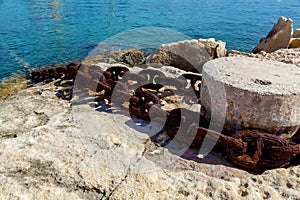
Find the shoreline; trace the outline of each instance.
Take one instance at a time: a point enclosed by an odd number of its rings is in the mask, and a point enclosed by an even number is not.
[[[108,105],[95,107],[95,102],[88,100],[76,104],[63,96],[72,94],[72,81],[64,79],[67,73],[57,78],[50,77],[60,75],[58,71],[50,76],[47,70],[39,70],[31,74],[31,81],[37,81],[23,90],[24,83],[29,84],[27,79],[16,80],[12,83],[6,83],[7,88],[13,87],[11,93],[7,92],[7,97],[0,99],[0,132],[0,155],[5,162],[0,162],[0,197],[6,198],[10,196],[22,198],[77,199],[126,198],[130,199],[165,198],[236,199],[245,198],[300,199],[298,189],[300,173],[299,156],[292,160],[288,167],[280,167],[259,172],[243,169],[234,164],[216,148],[204,159],[197,157],[198,151],[192,148],[178,156],[180,146],[173,142],[173,146],[168,148],[168,136],[164,133],[154,137],[146,132],[141,131],[131,123],[132,118],[129,113]],[[176,78],[185,70],[190,71],[191,64],[196,63],[197,70],[203,69],[198,60],[212,60],[224,57],[232,57],[239,56],[291,63],[300,68],[300,49],[280,49],[272,53],[263,52],[255,54],[236,51],[230,51],[225,54],[222,41],[206,40],[193,40],[170,45],[163,45],[165,49],[170,49],[180,55],[182,46],[193,48],[195,44],[206,44],[200,47],[206,50],[197,60],[183,60],[161,49],[151,52],[149,56],[145,56],[143,52],[133,49],[110,53],[106,55],[98,55],[87,60],[78,62],[87,65],[108,68],[112,66],[128,67],[134,73],[144,69],[148,61],[150,66]],[[87,94],[95,99],[94,91],[89,90]],[[172,104],[165,104],[173,109]],[[70,66],[76,68],[76,64]],[[77,96],[82,95],[79,91]]]
[[[55,68],[61,66],[67,65],[69,63],[76,63],[95,64],[99,61],[103,61],[103,60],[107,61],[111,57],[116,57],[119,53],[123,51],[132,50],[132,48],[127,48],[129,49],[125,49],[118,51],[113,51],[109,53],[102,55],[97,55],[90,58],[81,60],[77,59],[72,61],[67,61],[62,63],[58,63],[41,66],[40,68],[30,69],[26,71],[21,72],[19,71],[9,76],[2,78],[0,82],[0,99],[4,100],[7,96],[12,95],[21,90],[32,86],[30,79],[28,75],[31,71],[39,71],[44,69],[48,69]],[[299,48],[295,49],[280,49],[275,52],[271,53],[267,53],[263,52],[255,54],[247,52],[244,52],[236,50],[229,50],[226,55],[226,57],[237,56],[241,56],[257,58],[264,58],[270,60],[282,62],[289,64],[294,64],[300,68],[300,60],[296,58],[300,57]]]
[[[190,159],[195,153],[191,151],[183,158],[178,157],[162,147],[156,145],[150,140],[148,135],[128,126],[129,115],[96,111],[90,112],[91,108],[89,104],[82,104],[71,108],[67,103],[56,96],[58,87],[52,82],[46,84],[40,83],[18,93],[0,104],[0,125],[4,131],[0,144],[4,146],[0,151],[2,159],[6,162],[1,162],[0,167],[2,172],[0,181],[1,197],[5,198],[9,196],[24,198],[73,199],[90,199],[113,198],[118,199],[125,198],[129,199],[136,198],[142,199],[153,198],[182,198],[220,199],[259,198],[281,199],[285,198],[296,199],[300,198],[298,190],[300,171],[300,165],[269,170],[256,175],[240,169],[225,161],[218,153],[214,153],[205,160]],[[97,124],[98,133],[81,130],[89,130],[91,124]],[[160,161],[171,160],[172,165],[162,166]],[[127,165],[134,162],[134,166]]]

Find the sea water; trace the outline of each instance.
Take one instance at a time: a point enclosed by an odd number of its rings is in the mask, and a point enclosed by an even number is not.
[[[233,49],[250,52],[258,42],[260,38],[266,35],[280,16],[291,17],[295,28],[300,28],[300,0],[158,0],[53,0],[0,0],[0,79],[25,68],[34,68],[45,65],[78,59],[82,59],[91,54],[98,44],[104,44],[103,51],[113,46],[117,48],[133,46],[144,50],[157,48],[161,44],[186,39],[211,38],[211,37],[227,42],[227,49]]]

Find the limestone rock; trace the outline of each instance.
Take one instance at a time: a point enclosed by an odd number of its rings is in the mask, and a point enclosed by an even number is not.
[[[294,38],[300,38],[300,29],[296,29],[293,34]]]
[[[273,52],[279,49],[284,48],[288,48],[289,43],[292,31],[292,19],[283,17],[280,17],[277,22],[273,27],[266,37],[261,39],[258,45],[253,49],[252,53],[257,53],[261,51],[264,51],[268,53]]]
[[[96,64],[100,62],[114,64],[118,63],[122,63],[128,66],[132,67],[137,66],[144,62],[145,61],[145,57],[144,52],[141,51],[136,49],[125,49],[120,51],[114,50],[112,50],[108,52],[99,52],[99,54],[96,54],[97,52],[89,56],[82,61],[82,63],[88,65],[92,65]]]
[[[166,44],[162,45],[159,49],[150,54],[146,60],[146,63],[158,63],[164,65],[168,65],[173,66],[187,71],[202,72],[202,66],[208,61],[214,58],[225,56],[226,52],[226,43],[219,41],[215,41],[215,39],[200,39],[198,40],[189,40],[181,41],[176,43]]]
[[[127,64],[132,67],[134,66],[138,66],[140,64],[144,62],[145,58],[144,53],[141,51],[134,49],[130,49],[122,51],[119,54],[119,59],[118,57],[117,61]]]
[[[226,50],[226,43],[219,40],[220,41],[215,41],[214,37],[209,39],[200,39],[198,40],[199,44],[200,47],[205,48],[210,55],[211,57],[216,58],[224,57],[225,56],[227,51]]]
[[[289,48],[300,48],[300,38],[291,38],[289,45]]]
[[[277,61],[283,62],[289,64],[294,64],[299,67],[300,67],[300,48],[297,48],[293,49],[280,49],[276,51],[271,53],[267,53],[263,51],[260,51],[262,52],[256,54],[243,52],[238,51],[234,50],[229,51],[227,56],[231,57],[240,56],[256,58],[264,58],[268,60]]]
[[[39,84],[19,92],[0,103],[0,199],[243,199],[261,199],[265,198],[274,199],[300,199],[299,187],[300,165],[267,171],[260,175],[255,175],[236,168],[225,160],[217,152],[211,152],[205,159],[194,158],[197,154],[189,150],[185,156],[190,156],[185,159],[172,153],[170,149],[153,144],[147,132],[139,131],[129,116],[115,109],[105,111],[95,110],[90,103],[70,106],[68,102],[56,97],[57,88],[54,84],[50,83],[45,85]],[[164,70],[174,73],[174,69],[165,66]]]

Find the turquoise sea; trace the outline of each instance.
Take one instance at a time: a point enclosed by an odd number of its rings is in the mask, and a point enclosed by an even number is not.
[[[280,16],[292,17],[295,28],[300,28],[300,0],[158,0],[47,0],[0,0],[0,79],[26,67],[34,68],[48,64],[85,58],[98,44],[107,41],[107,46],[103,46],[103,50],[111,46],[119,47],[137,45],[138,48],[146,49],[158,47],[159,43],[165,43],[187,38],[208,38],[213,37],[227,42],[227,48],[245,51],[251,51],[258,42],[261,37],[265,36]]]

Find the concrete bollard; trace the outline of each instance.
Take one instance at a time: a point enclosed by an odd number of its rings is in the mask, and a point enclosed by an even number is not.
[[[261,129],[280,136],[285,139],[291,137],[300,128],[300,68],[295,65],[261,59],[244,57],[226,57],[210,61],[205,64],[203,70],[203,77],[201,89],[201,116],[207,120],[211,120],[212,116],[218,116],[226,118],[216,120],[220,122],[224,121],[224,129],[231,130],[250,128]],[[218,115],[225,109],[225,114],[222,116]]]

